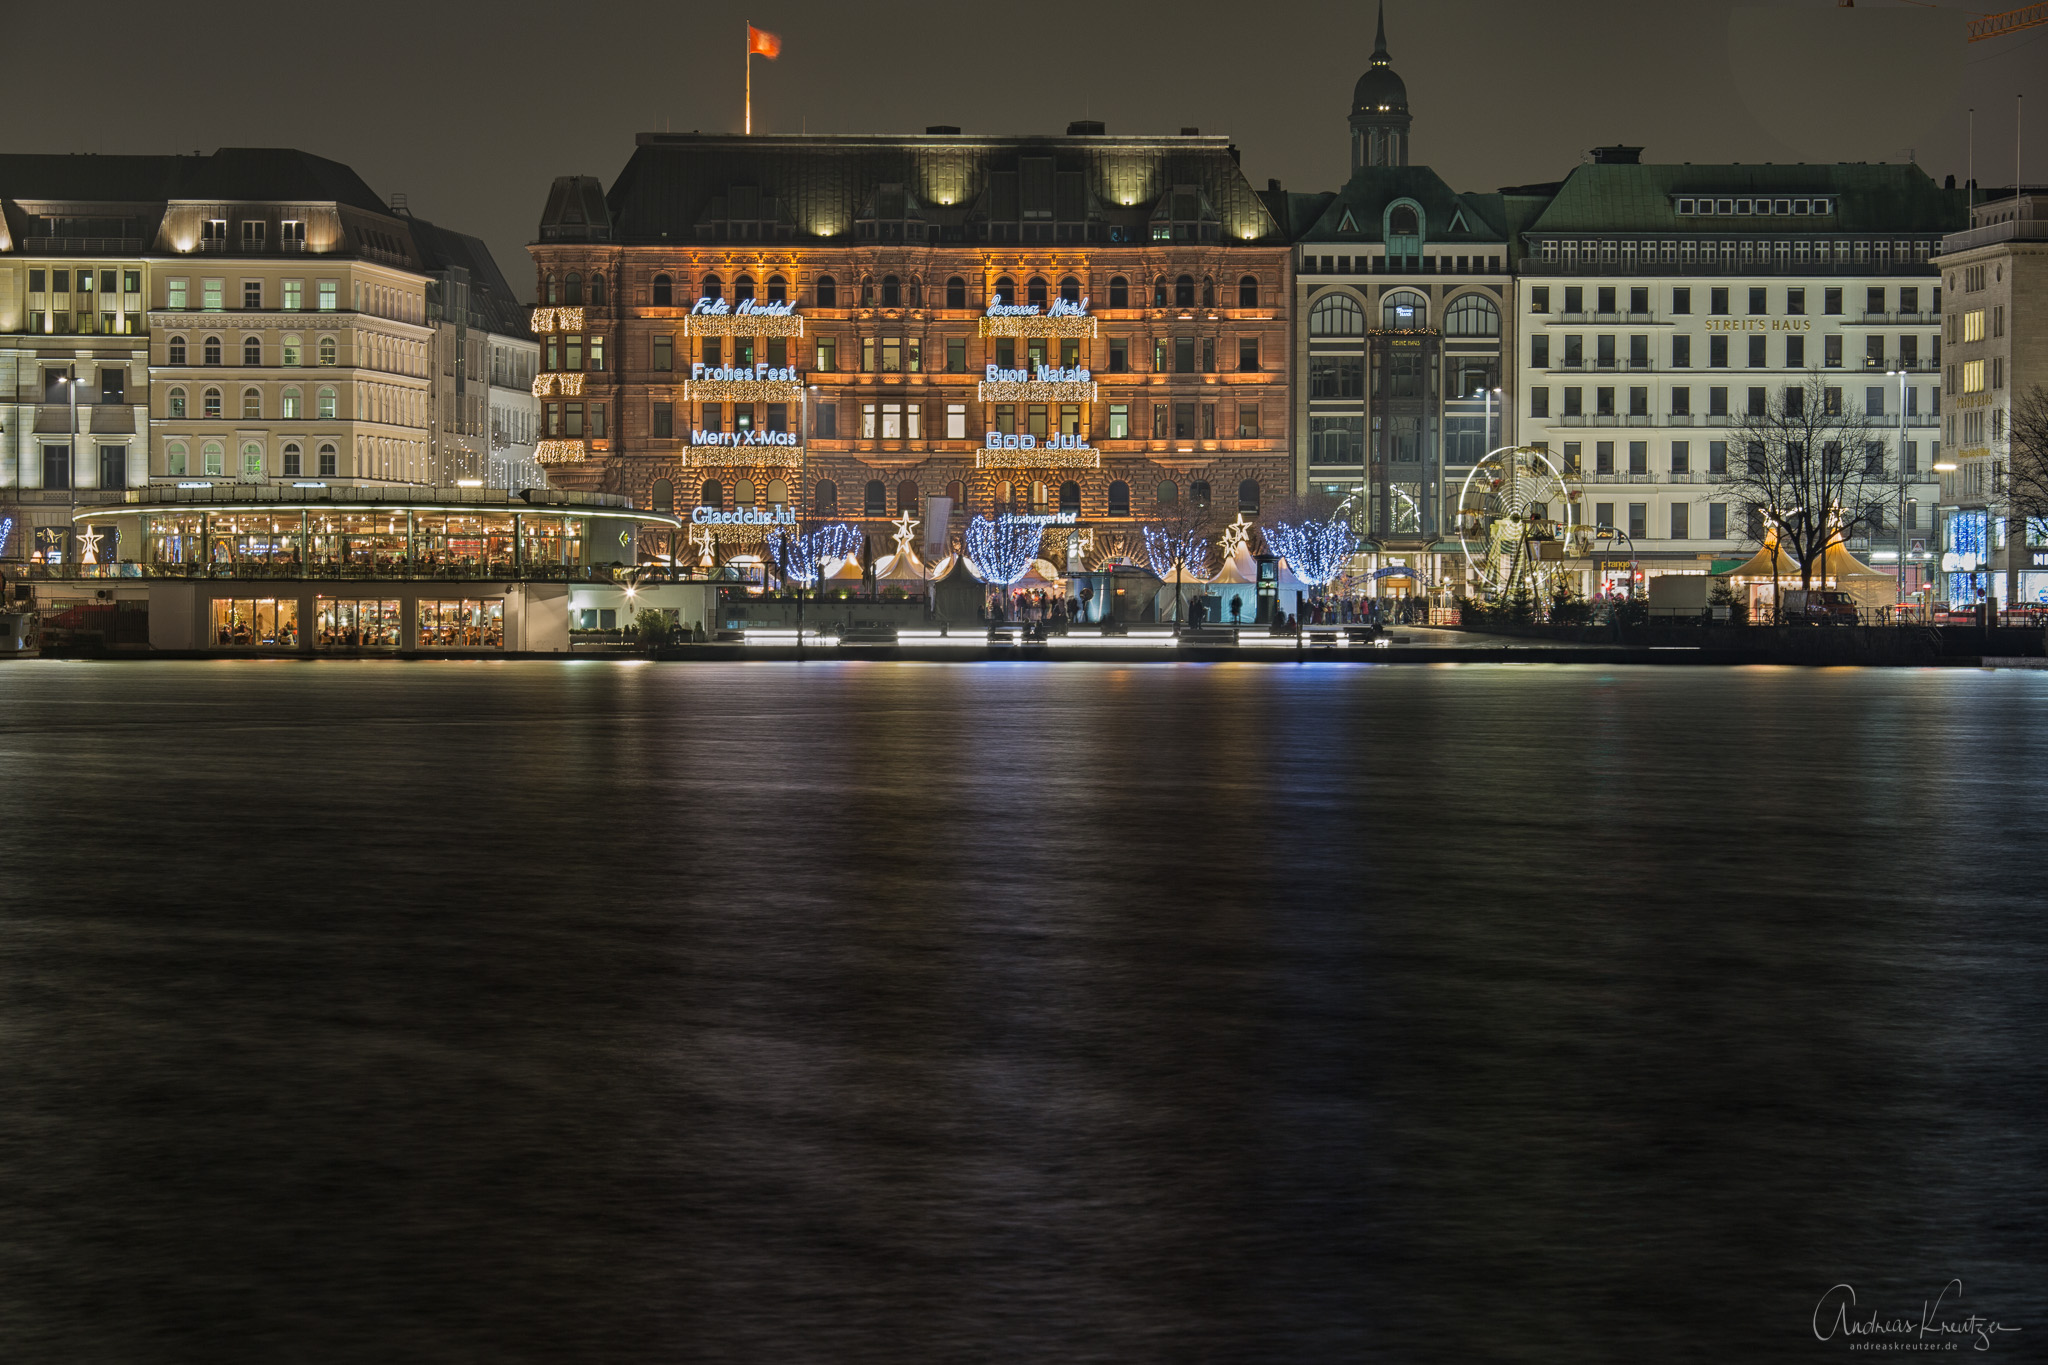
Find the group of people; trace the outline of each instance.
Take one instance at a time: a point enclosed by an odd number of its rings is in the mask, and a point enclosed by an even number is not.
[[[1019,622],[1063,625],[1083,621],[1084,604],[1080,598],[1041,590],[1028,590],[1014,594],[1013,602],[1006,604],[1004,595],[998,594],[990,611],[990,619],[996,623],[1013,619]]]

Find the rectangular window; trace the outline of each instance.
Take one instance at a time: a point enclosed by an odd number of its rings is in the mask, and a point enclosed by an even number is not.
[[[99,373],[100,383],[100,394],[99,401],[103,404],[119,404],[124,403],[126,367],[102,367]]]
[[[967,426],[966,405],[961,403],[947,404],[945,423],[945,440],[967,440]]]
[[[1550,414],[1550,392],[1548,388],[1539,387],[1530,389],[1530,417],[1535,418],[1548,418]]]
[[[300,311],[303,305],[303,280],[285,280],[282,285],[282,308],[287,311]]]
[[[1961,391],[1965,394],[1973,394],[1985,391],[1985,363],[1981,360],[1970,360],[1962,363],[1962,384]]]
[[[1563,447],[1563,469],[1566,473],[1577,474],[1582,472],[1582,444],[1578,442],[1564,442]]]
[[[244,280],[242,284],[242,309],[253,311],[262,309],[262,282],[258,280]]]
[[[1177,402],[1173,404],[1174,438],[1178,440],[1195,440],[1195,404],[1191,402]]]
[[[1673,291],[1673,313],[1680,315],[1689,315],[1691,311],[1691,291],[1689,287],[1676,287]]]
[[[1631,539],[1640,541],[1647,538],[1647,504],[1640,502],[1628,503],[1628,523],[1627,532]]]
[[[1612,335],[1596,336],[1597,352],[1597,365],[1601,368],[1614,368],[1616,361],[1616,338]]]
[[[1529,338],[1530,354],[1530,363],[1533,368],[1545,369],[1549,367],[1549,337],[1545,334],[1537,334]]]
[[[1804,347],[1806,338],[1794,336],[1786,338],[1785,349],[1785,363],[1787,368],[1803,368],[1805,364]]]
[[[1179,337],[1174,339],[1174,368],[1176,373],[1195,373],[1195,339],[1190,337]]]
[[[1629,466],[1628,472],[1632,475],[1648,475],[1647,441],[1630,441],[1628,450]]]
[[[1570,386],[1563,389],[1563,404],[1562,415],[1567,418],[1583,416],[1583,389],[1577,386]]]
[[[47,489],[68,489],[71,485],[71,454],[69,445],[46,445],[42,447],[43,463],[43,487]]]
[[[651,404],[651,434],[658,438],[672,438],[674,434],[672,402],[657,401]]]
[[[1256,404],[1241,404],[1238,408],[1237,436],[1242,439],[1257,438],[1260,434],[1260,407]]]
[[[1081,432],[1081,404],[1062,404],[1059,413],[1059,434],[1066,436],[1079,436]]]
[[[877,419],[877,405],[873,403],[864,403],[862,407],[861,439],[871,441],[876,439],[878,430]]]
[[[949,338],[946,343],[946,367],[948,373],[966,373],[966,360],[967,344],[965,338]]]
[[[1649,313],[1649,291],[1647,287],[1630,287],[1630,313],[1636,315],[1645,315]]]
[[[1239,354],[1238,367],[1241,372],[1255,372],[1260,370],[1259,339],[1255,336],[1239,338]]]
[[[921,373],[921,339],[917,337],[907,337],[905,341],[905,372],[912,373]]]
[[[1725,287],[1710,287],[1710,314],[1717,316],[1726,316],[1729,312],[1729,289]]]
[[[1749,306],[1748,310],[1751,315],[1760,315],[1767,312],[1767,289],[1762,287],[1751,287],[1748,292],[1749,298]]]
[[[1747,363],[1750,368],[1764,368],[1768,367],[1767,354],[1767,337],[1760,335],[1753,335],[1747,338]]]
[[[565,334],[564,343],[566,356],[564,368],[569,371],[581,371],[583,367],[583,338],[581,334]]]
[[[338,310],[338,281],[330,280],[317,281],[318,311],[331,312]]]
[[[836,339],[828,336],[817,337],[816,350],[816,370],[829,373],[836,369]]]
[[[1169,342],[1164,338],[1155,338],[1154,345],[1153,372],[1166,372],[1169,368],[1168,364]]]
[[[1108,421],[1107,438],[1112,439],[1127,439],[1130,435],[1129,408],[1127,404],[1110,404],[1108,412]]]
[[[1672,337],[1672,368],[1689,368],[1691,364],[1690,336],[1679,335]]]
[[[1630,364],[1632,368],[1643,369],[1649,367],[1649,338],[1645,335],[1635,335],[1630,337]]]
[[[1649,413],[1648,387],[1636,386],[1629,389],[1629,406],[1628,415],[1635,417],[1647,417]]]
[[[1843,311],[1843,290],[1839,287],[1826,287],[1824,291],[1823,307],[1825,315],[1841,315]]]
[[[1690,462],[1689,441],[1674,441],[1671,448],[1670,467],[1673,474],[1686,474],[1690,472]]]
[[[1727,520],[1727,503],[1709,503],[1708,508],[1708,536],[1713,539],[1724,539],[1728,537]]]
[[[1563,339],[1563,363],[1565,368],[1579,368],[1583,366],[1583,337],[1579,335],[1566,335]]]
[[[1709,337],[1709,359],[1708,363],[1710,368],[1727,368],[1729,364],[1728,351],[1728,338],[1724,335],[1714,335]]]
[[[1532,313],[1546,313],[1550,312],[1549,288],[1545,286],[1532,287],[1530,293]]]
[[[203,279],[201,283],[202,309],[206,311],[222,311],[224,307],[224,281],[220,279]]]
[[[1843,361],[1842,337],[1838,334],[1828,336],[1823,339],[1823,365],[1828,368],[1841,368]]]
[[[886,403],[881,405],[881,416],[880,437],[886,440],[899,440],[903,438],[903,409],[900,403]]]
[[[837,437],[837,419],[838,405],[834,403],[823,403],[814,408],[814,434],[821,438],[832,439]]]
[[[128,448],[124,445],[114,446],[102,445],[97,448],[99,481],[97,486],[102,489],[124,489],[127,485]]]
[[[1614,398],[1615,391],[1613,387],[1603,386],[1595,388],[1596,403],[1595,415],[1605,417],[1615,415]]]
[[[1563,292],[1564,306],[1562,311],[1567,314],[1580,314],[1584,312],[1583,297],[1583,288],[1579,286],[1566,286]]]
[[[1747,392],[1748,404],[1748,415],[1758,417],[1767,415],[1767,390],[1762,387],[1750,387]]]
[[[503,648],[503,598],[488,599],[424,600],[418,601],[418,642],[421,648]]]
[[[1681,540],[1690,539],[1689,520],[1689,504],[1682,502],[1674,502],[1670,507],[1670,539]]]
[[[668,335],[657,335],[653,339],[652,368],[656,371],[672,371],[674,339]]]
[[[592,336],[589,340],[589,370],[594,371],[601,371],[605,370],[604,355],[604,338],[600,336]],[[778,337],[777,341],[783,340]]]
[[[1610,502],[1596,503],[1594,509],[1595,515],[1594,526],[1611,529],[1614,525],[1614,504]]]
[[[1615,473],[1615,458],[1614,443],[1610,441],[1596,441],[1595,474],[1611,475]]]
[[[1216,439],[1216,405],[1212,403],[1204,403],[1202,407],[1202,435],[1204,439]]]
[[[1017,433],[1016,416],[1016,406],[1012,404],[998,404],[995,409],[995,429],[999,434],[1012,435]]]
[[[1212,373],[1217,372],[1215,338],[1202,338],[1202,373]]]

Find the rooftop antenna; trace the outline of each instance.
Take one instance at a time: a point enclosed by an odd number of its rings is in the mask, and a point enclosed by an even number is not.
[[[1974,106],[1968,109],[1968,123],[1966,169],[1966,191],[1968,203],[1973,206],[1975,185],[1974,168]]]

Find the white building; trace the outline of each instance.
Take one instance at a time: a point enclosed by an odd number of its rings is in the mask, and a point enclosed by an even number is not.
[[[1583,585],[1591,592],[1632,572],[1699,572],[1755,547],[1748,509],[1727,493],[1728,427],[1815,372],[1902,444],[1909,589],[1922,581],[1932,561],[1939,485],[1933,468],[1941,448],[1941,281],[1933,260],[1943,233],[1962,226],[1963,193],[1940,187],[1913,165],[1644,165],[1636,148],[1609,146],[1567,176],[1523,231],[1516,333],[1518,440],[1542,446],[1584,481],[1579,518],[1617,530]],[[1898,563],[1896,514],[1880,533],[1850,547],[1883,569]]]
[[[412,233],[432,278],[429,288],[429,318],[435,328],[432,439],[437,481],[447,483],[479,480],[491,487],[513,489],[547,486],[534,454],[539,435],[540,407],[533,381],[539,370],[539,342],[530,331],[530,318],[482,240],[409,216]]]

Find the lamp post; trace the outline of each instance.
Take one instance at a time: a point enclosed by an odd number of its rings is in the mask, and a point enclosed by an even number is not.
[[[78,429],[76,391],[78,382],[76,363],[68,365],[68,374],[65,380],[69,405],[70,433],[67,455],[66,487],[69,499],[69,516],[64,543],[64,565],[67,570],[72,567],[73,546],[76,540],[76,523],[77,504],[76,489],[78,473]]]
[[[1898,407],[1899,441],[1896,462],[1896,510],[1898,554],[1896,569],[1896,588],[1894,624],[1900,624],[1905,602],[1905,573],[1907,562],[1908,544],[1905,511],[1906,489],[1905,469],[1906,455],[1906,383],[1907,371],[1902,360],[1900,367],[1890,373],[1898,378]]]
[[[810,392],[816,386],[806,386],[800,393],[800,416],[799,421],[800,459],[797,497],[799,504],[794,522],[796,530],[795,547],[799,553],[804,553],[804,523],[803,504],[808,495],[808,441],[809,437],[808,406]],[[804,604],[803,584],[799,581],[797,585],[797,622],[798,634],[797,647],[799,662],[803,658]],[[787,580],[788,562],[785,554],[784,573]]]

